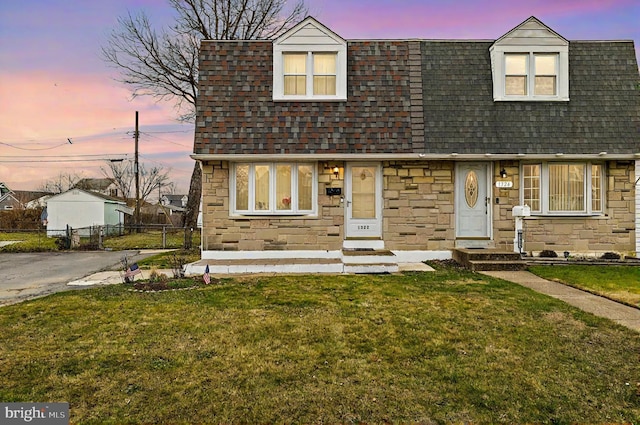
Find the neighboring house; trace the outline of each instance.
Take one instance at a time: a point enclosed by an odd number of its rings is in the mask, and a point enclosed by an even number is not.
[[[308,18],[274,41],[202,41],[194,157],[203,169],[203,209],[202,258],[230,264],[251,258],[258,264],[271,257],[345,260],[353,249],[391,250],[398,263],[450,257],[458,247],[489,248],[536,253],[543,250],[591,254],[613,251],[631,255],[640,251],[637,181],[640,177],[640,81],[633,41],[568,41],[533,16],[496,40],[345,40],[313,18]],[[527,205],[532,215],[525,217],[521,239],[516,235],[513,207]],[[318,271],[340,271],[339,266]]]
[[[165,194],[167,195],[163,195],[160,199],[160,204],[172,213],[175,212],[184,212],[186,209],[188,199],[188,195]]]
[[[77,182],[74,187],[88,191],[99,193],[112,197],[121,197],[123,196],[119,191],[117,186],[112,178],[84,178]]]
[[[24,208],[28,209],[37,208],[41,208],[46,206],[46,201],[53,195],[49,192],[35,191],[19,191],[14,191],[14,195],[19,201]]]
[[[91,192],[82,189],[74,188],[66,192],[50,197],[47,202],[47,236],[57,236],[64,235],[68,226],[79,231],[80,235],[89,234],[89,228],[95,226],[124,226],[124,214],[132,215],[133,210],[127,206],[125,202],[99,193]]]
[[[17,209],[22,207],[21,203],[16,197],[14,192],[8,188],[5,184],[0,182],[0,211],[7,211]]]
[[[46,197],[52,195],[48,192],[30,191],[22,191],[18,190],[14,191],[8,188],[4,183],[0,183],[0,211],[7,210],[24,209],[42,207],[45,205]]]

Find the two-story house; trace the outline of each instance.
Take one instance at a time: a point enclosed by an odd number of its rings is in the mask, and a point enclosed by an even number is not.
[[[202,41],[194,157],[203,169],[203,212],[202,257],[223,272],[265,269],[299,271],[359,271],[347,265],[354,249],[386,253],[385,265],[450,257],[458,247],[491,248],[532,253],[547,250],[595,255],[610,251],[631,255],[640,251],[638,181],[640,177],[640,81],[633,41],[568,41],[533,16],[495,40],[345,40],[310,16],[274,41]],[[526,205],[529,211],[517,236],[513,207]],[[271,259],[296,259],[297,268],[273,267]]]

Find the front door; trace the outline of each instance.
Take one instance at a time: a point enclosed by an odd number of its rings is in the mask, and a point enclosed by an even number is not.
[[[463,239],[480,241],[488,241],[491,237],[491,199],[489,195],[489,189],[490,163],[458,162],[456,168],[456,183],[455,187],[456,197],[456,235],[458,239]],[[468,246],[482,246],[482,242],[478,245],[472,243]]]
[[[346,167],[345,180],[345,237],[352,239],[364,239],[381,238],[382,234],[382,183],[381,168],[379,164],[352,164],[348,163]]]

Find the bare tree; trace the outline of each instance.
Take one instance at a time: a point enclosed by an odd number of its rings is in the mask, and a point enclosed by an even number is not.
[[[38,189],[38,191],[47,192],[55,194],[63,193],[72,188],[83,178],[81,174],[75,173],[64,173],[60,172],[58,176],[47,181],[41,185]]]
[[[240,39],[268,39],[276,37],[304,18],[308,12],[303,0],[288,1],[284,0],[168,0],[177,13],[177,18],[173,27],[156,30],[145,13],[136,15],[128,14],[120,18],[118,28],[111,32],[107,45],[102,48],[103,58],[120,71],[119,81],[131,87],[133,96],[150,96],[158,100],[174,101],[180,120],[192,122],[195,117],[195,108],[197,99],[198,65],[199,42],[203,39],[235,40]],[[187,211],[185,215],[185,228],[196,228],[201,194],[201,166],[196,162],[191,178]],[[185,245],[190,248],[190,238]]]
[[[108,178],[113,179],[114,183],[124,198],[132,198],[132,188],[135,179],[135,175],[133,165],[130,160],[125,162],[109,162],[107,167],[101,167],[102,173]],[[160,167],[155,167],[147,168],[142,162],[139,166],[140,190],[140,199],[144,201],[159,187],[166,187],[173,188],[173,184],[169,178],[169,172]]]

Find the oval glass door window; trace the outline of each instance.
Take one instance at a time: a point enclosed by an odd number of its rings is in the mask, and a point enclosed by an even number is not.
[[[466,176],[465,183],[465,199],[467,204],[470,208],[474,208],[477,203],[478,199],[478,177],[474,171],[469,171]]]

